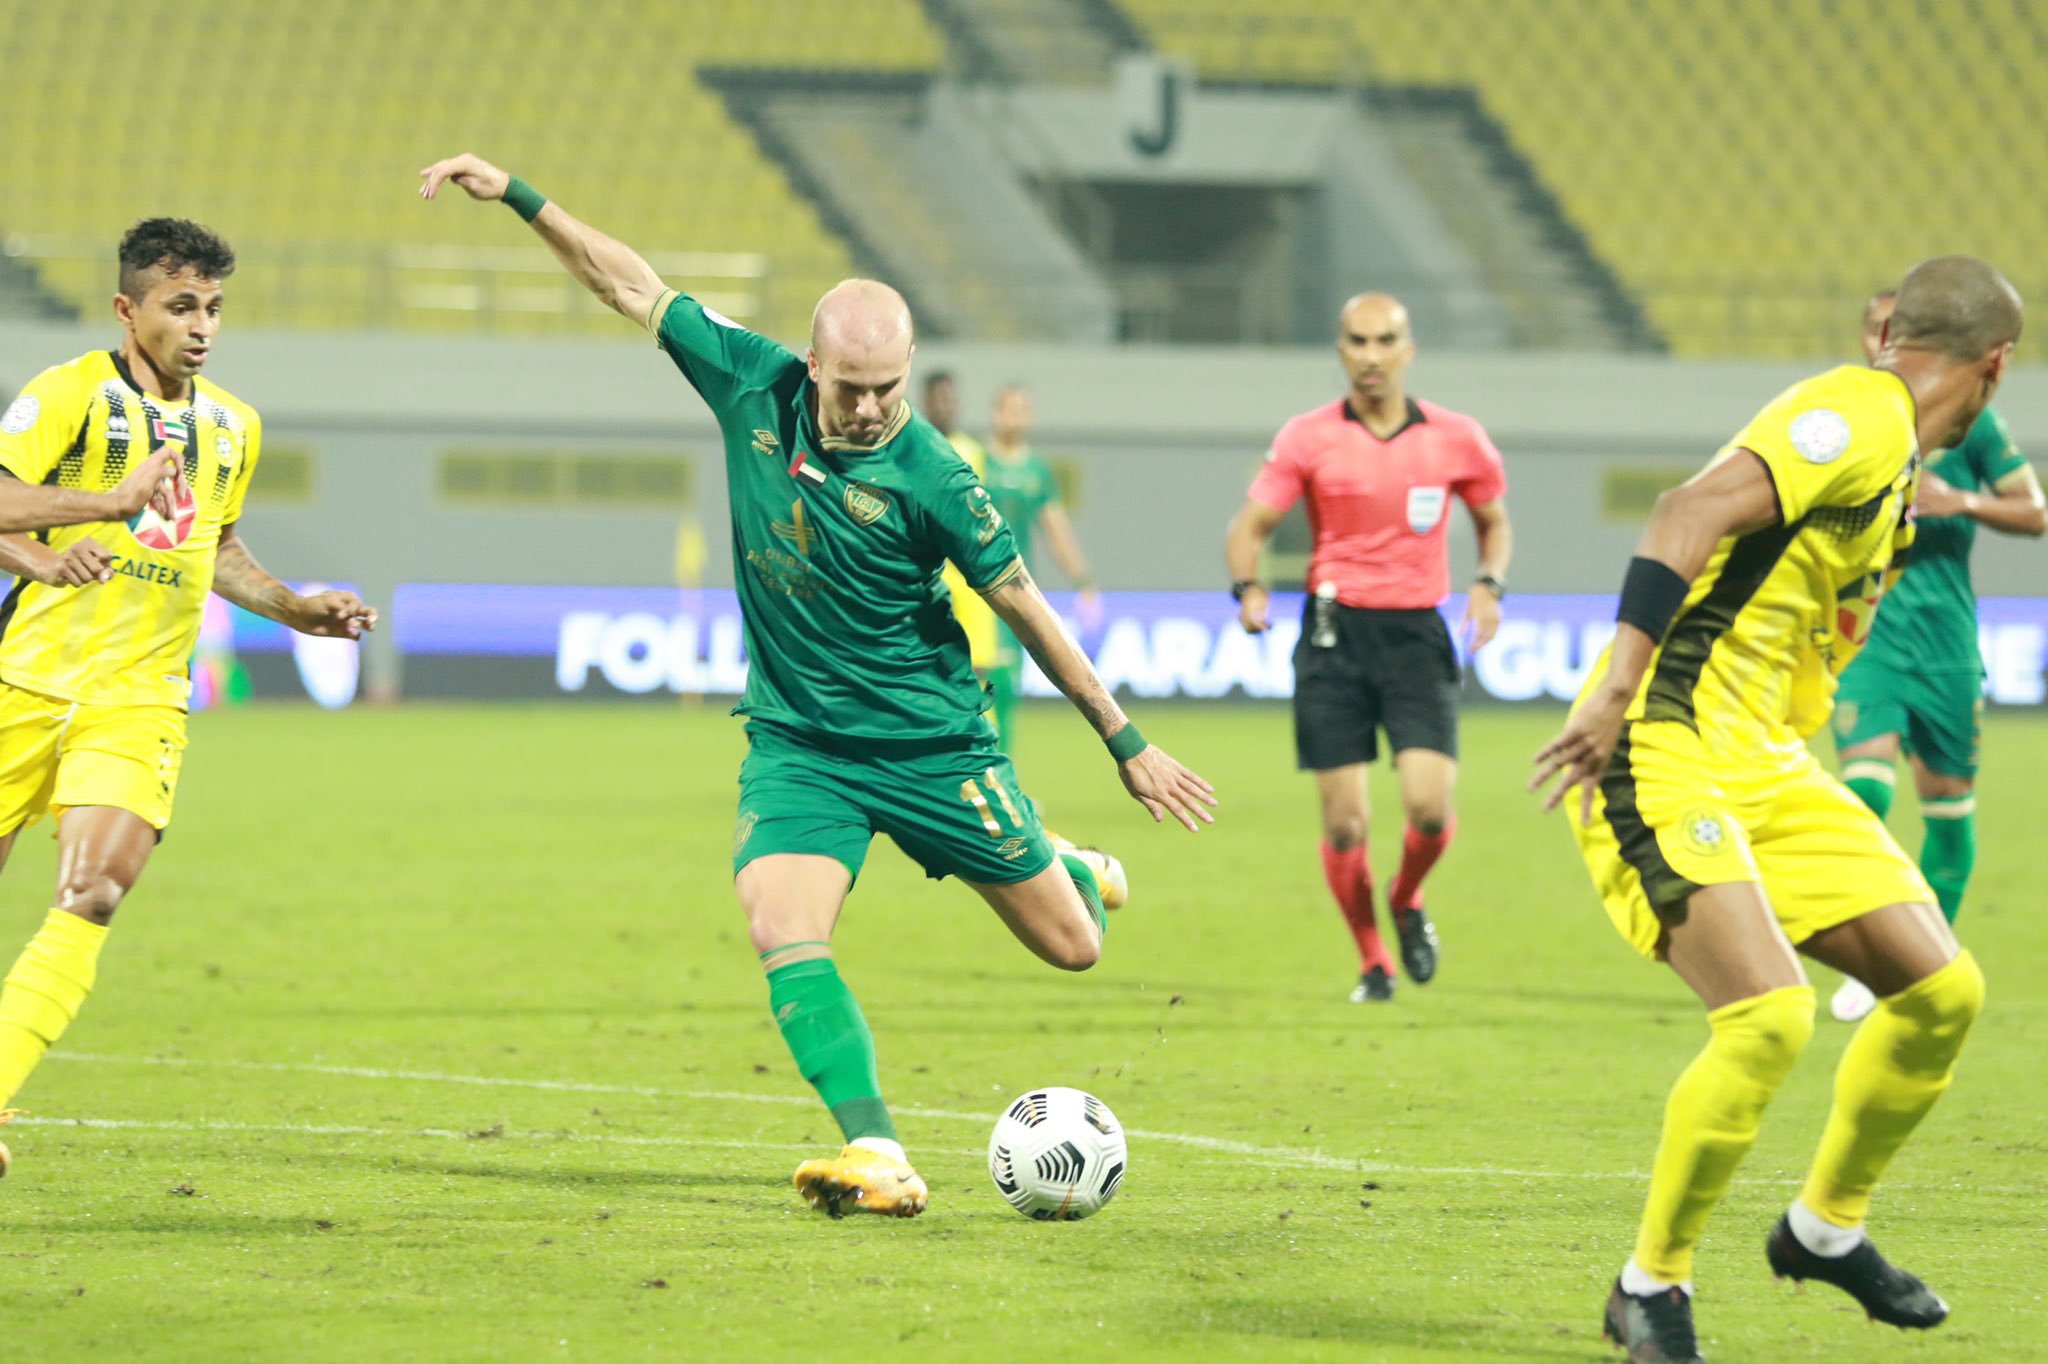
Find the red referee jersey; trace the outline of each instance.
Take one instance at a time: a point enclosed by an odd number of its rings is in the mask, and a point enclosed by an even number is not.
[[[1385,441],[1371,433],[1343,399],[1293,418],[1281,429],[1248,495],[1282,513],[1306,494],[1314,544],[1306,586],[1312,593],[1323,582],[1335,582],[1340,604],[1377,609],[1436,608],[1449,594],[1446,511],[1452,493],[1471,508],[1503,497],[1506,485],[1502,458],[1475,419],[1410,398],[1405,423]]]

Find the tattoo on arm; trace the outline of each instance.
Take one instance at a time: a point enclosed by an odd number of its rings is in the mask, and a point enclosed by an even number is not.
[[[1021,569],[988,596],[989,603],[1058,689],[1067,697],[1105,741],[1129,722],[1085,656],[1062,627],[1027,570]]]
[[[270,574],[257,563],[234,527],[225,528],[216,554],[213,590],[227,601],[270,619],[289,624],[299,599],[287,585]]]

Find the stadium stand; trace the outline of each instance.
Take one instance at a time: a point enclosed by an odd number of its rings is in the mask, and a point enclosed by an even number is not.
[[[2048,213],[2048,144],[2036,134],[2048,109],[2048,10],[2027,0],[1860,0],[1856,5],[1735,0],[1705,6],[1682,0],[1263,0],[1119,0],[1155,47],[1189,57],[1206,79],[1231,82],[1473,88],[1574,224],[1680,354],[1806,355],[1849,351],[1860,299],[1929,254],[1976,253],[2004,266],[2024,292],[2046,281],[2035,244]]]
[[[704,68],[760,68],[765,78],[827,68],[890,72],[932,70],[943,50],[916,0],[636,0],[570,9],[544,0],[349,0],[211,0],[206,6],[0,0],[8,130],[0,146],[0,238],[51,301],[98,316],[112,290],[112,245],[130,221],[151,211],[200,217],[230,237],[242,257],[230,301],[237,323],[308,328],[375,326],[427,331],[611,332],[618,324],[576,290],[511,217],[431,210],[412,197],[413,171],[441,155],[473,149],[509,167],[696,286],[709,302],[780,337],[801,336],[818,292],[853,269],[848,252],[696,74]],[[451,54],[464,76],[445,79]]]

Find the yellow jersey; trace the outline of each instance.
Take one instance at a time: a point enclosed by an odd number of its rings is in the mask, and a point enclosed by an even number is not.
[[[111,552],[113,579],[79,588],[50,587],[21,578],[0,604],[0,683],[66,700],[106,705],[186,704],[190,663],[211,585],[222,529],[238,520],[260,448],[261,426],[256,411],[208,381],[195,379],[187,401],[167,402],[145,393],[116,352],[99,351],[47,370],[32,380],[0,419],[0,470],[28,483],[103,491],[114,488],[133,462],[164,443],[179,455],[190,495],[169,521],[148,509],[132,521],[68,526],[38,536],[57,551],[90,536]]]
[[[997,618],[988,603],[967,584],[957,568],[948,560],[941,575],[952,594],[955,617],[969,640],[972,663],[975,668],[984,670],[994,666],[998,659]],[[986,473],[986,452],[979,442],[965,432],[947,433],[947,439],[957,454],[973,469],[978,479]]]
[[[1794,757],[1832,711],[1835,680],[1868,638],[1878,605],[1914,532],[1910,514],[1919,474],[1915,403],[1903,381],[1890,371],[1848,365],[1800,382],[1775,398],[1715,456],[1715,464],[1748,450],[1763,461],[1777,490],[1780,523],[1720,541],[1654,656],[1627,718],[1649,722],[1676,721],[1699,733],[1708,752],[1748,767]],[[1589,693],[1607,671],[1603,654],[1581,695]]]

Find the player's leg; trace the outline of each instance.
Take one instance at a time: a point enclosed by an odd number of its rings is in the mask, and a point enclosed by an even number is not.
[[[1393,996],[1393,960],[1377,928],[1373,881],[1368,852],[1369,806],[1366,762],[1358,762],[1315,772],[1322,830],[1321,857],[1325,881],[1353,938],[1359,957],[1360,980],[1351,995],[1352,1002],[1385,1002]]]
[[[48,1049],[75,1019],[96,981],[97,963],[115,911],[136,882],[157,842],[158,830],[133,811],[107,806],[87,806],[65,809],[59,820],[59,861],[55,905],[6,976],[0,991],[0,1109],[10,1102]]]
[[[1605,1331],[1647,1359],[1690,1359],[1695,1352],[1689,1283],[1695,1246],[1708,1217],[1756,1136],[1763,1112],[1812,1033],[1813,995],[1787,938],[1779,928],[1745,835],[1698,735],[1678,724],[1635,724],[1625,731],[1598,789],[1592,820],[1583,820],[1576,800],[1565,803],[1581,852],[1615,927],[1643,955],[1666,960],[1703,1002],[1709,1026],[1708,1043],[1671,1088],[1635,1249],[1606,1304]]]
[[[1909,720],[1908,749],[1925,828],[1919,863],[1949,924],[1955,923],[1974,865],[1976,850],[1974,784],[1981,754],[1982,691],[1974,671],[1918,677]]]
[[[875,1042],[859,1004],[839,972],[829,944],[844,900],[863,863],[872,828],[857,799],[850,762],[771,726],[749,725],[749,752],[741,771],[741,794],[734,841],[735,888],[768,987],[770,1012],[798,1068],[840,1125],[845,1144],[840,1155],[801,1163],[792,1181],[808,1203],[835,1216],[854,1211],[910,1216],[925,1207],[926,1188],[907,1162],[881,1092]]]
[[[1406,819],[1400,868],[1390,890],[1389,903],[1400,940],[1403,963],[1411,979],[1424,984],[1436,974],[1438,935],[1423,904],[1422,883],[1448,847],[1455,831],[1453,796],[1456,778],[1458,693],[1461,677],[1455,647],[1440,613],[1432,611],[1394,615],[1387,620],[1387,645],[1376,667],[1384,698],[1384,721],[1398,774]]]
[[[1949,1084],[1958,1054],[1983,1001],[1983,978],[1971,956],[1959,949],[1922,875],[1870,812],[1816,770],[1808,780],[1783,782],[1771,816],[1756,835],[1756,854],[1781,908],[1781,922],[1804,954],[1871,985],[1880,1003],[1859,1026],[1837,1067],[1832,1111],[1804,1189],[1770,1236],[1769,1259],[1780,1276],[1821,1279],[1850,1291],[1878,1320],[1904,1326],[1932,1326],[1947,1314],[1939,1299],[1915,1278],[1887,1264],[1861,1231],[1872,1190],[1899,1148]]]
[[[1377,927],[1369,852],[1366,768],[1377,755],[1382,700],[1370,673],[1364,616],[1340,609],[1335,644],[1317,646],[1314,632],[1306,628],[1294,652],[1293,724],[1298,768],[1315,774],[1321,817],[1320,858],[1327,886],[1353,938],[1361,975],[1350,995],[1352,1002],[1385,1002],[1393,997],[1393,963]]]
[[[1875,659],[1862,656],[1842,676],[1831,721],[1842,783],[1881,821],[1887,817],[1895,796],[1897,764],[1907,726],[1907,676]],[[1865,1016],[1875,1005],[1875,996],[1866,984],[1852,976],[1844,978],[1830,1000],[1830,1013],[1837,1021],[1854,1022]]]

